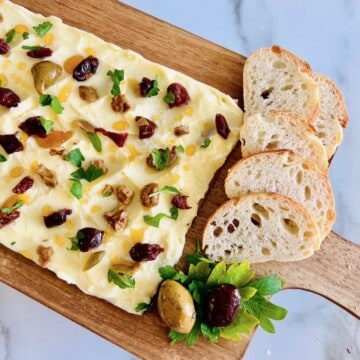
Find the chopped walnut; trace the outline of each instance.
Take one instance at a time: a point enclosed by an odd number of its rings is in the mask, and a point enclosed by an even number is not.
[[[81,128],[86,132],[90,132],[92,133],[96,131],[94,126],[89,123],[88,121],[81,119],[78,120],[78,121],[80,128]]]
[[[126,206],[130,204],[132,200],[134,195],[134,191],[129,187],[125,185],[120,185],[116,187],[116,191],[117,197],[119,201],[120,205]]]
[[[67,154],[67,153],[66,149],[63,148],[59,149],[55,149],[53,148],[49,150],[49,154],[52,156],[56,156],[57,155],[63,157],[61,158],[65,158]]]
[[[116,231],[120,231],[124,229],[126,225],[127,221],[127,213],[124,211],[122,206],[120,206],[108,212],[107,212],[103,215],[108,224]]]
[[[105,175],[108,171],[109,170],[105,167],[104,162],[102,159],[95,159],[97,160],[92,160],[91,163],[93,165],[97,168],[103,170],[103,171]]]
[[[89,86],[79,86],[79,94],[80,98],[86,101],[91,102],[95,102],[99,97],[96,88]]]
[[[153,207],[159,204],[159,194],[156,194],[152,196],[150,195],[159,190],[159,188],[156,183],[150,183],[146,185],[145,185],[141,191],[140,193],[140,197],[142,205],[146,207]]]
[[[112,100],[111,104],[112,108],[115,112],[119,112],[123,113],[130,109],[130,105],[126,102],[126,99],[124,94],[120,94],[113,97]]]
[[[54,252],[53,248],[49,246],[47,246],[39,245],[37,249],[37,253],[39,256],[39,262],[40,266],[45,267],[48,265]]]
[[[176,136],[181,136],[187,134],[189,134],[190,130],[189,132],[189,126],[185,125],[181,125],[176,127],[175,126],[174,132]]]
[[[37,168],[36,172],[41,178],[47,186],[51,187],[55,187],[56,186],[58,182],[57,183],[56,175],[50,170],[43,165],[41,164],[39,164]]]
[[[105,185],[101,193],[103,197],[106,197],[112,195],[114,190],[112,186],[109,184],[105,184]]]

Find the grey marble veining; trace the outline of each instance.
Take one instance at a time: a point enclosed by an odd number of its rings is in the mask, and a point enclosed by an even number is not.
[[[344,140],[331,165],[330,175],[336,199],[337,215],[334,231],[360,245],[360,142],[357,137],[360,132],[360,48],[358,39],[360,35],[360,0],[218,0],[152,0],[123,0],[126,3],[241,54],[248,55],[258,47],[278,44],[297,54],[310,63],[314,71],[323,73],[334,79],[345,96],[350,118],[349,124],[344,134]],[[274,336],[258,329],[246,355],[247,360],[271,359],[276,360],[301,360],[305,359],[324,360],[360,360],[360,322],[333,304],[313,294],[296,290],[283,292],[273,297],[275,301],[289,310],[288,319],[275,324],[277,332]],[[4,285],[0,283],[0,360],[87,359],[135,359],[131,355]],[[354,284],[354,290],[360,295],[360,284]],[[211,347],[209,347],[209,359],[211,359]]]

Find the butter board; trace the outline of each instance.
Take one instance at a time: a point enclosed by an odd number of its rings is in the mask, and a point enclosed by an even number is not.
[[[107,41],[111,41],[123,47],[137,51],[149,59],[181,71],[199,80],[214,86],[236,98],[241,97],[242,71],[244,57],[229,51],[115,1],[105,1],[100,4],[93,0],[74,5],[71,1],[53,2],[50,10],[45,0],[30,4],[25,1],[15,1],[35,12],[62,17],[64,22],[95,34]],[[0,280],[37,300],[143,359],[151,359],[157,357],[164,359],[171,358],[208,358],[210,345],[202,339],[196,347],[188,348],[182,345],[168,346],[167,329],[153,311],[140,318],[126,313],[101,300],[84,295],[78,289],[59,280],[50,272],[42,269],[31,262],[1,246],[0,251]],[[284,264],[271,263],[253,266],[261,275],[277,271],[287,282],[288,287],[309,289],[337,302],[357,317],[360,315],[360,304],[353,287],[360,274],[358,262],[360,248],[332,233],[324,242],[322,250],[313,257],[300,263]],[[239,148],[236,148],[222,169],[217,174],[211,187],[187,236],[185,252],[190,253],[194,247],[194,236],[200,234],[207,218],[225,198],[223,191],[223,181],[229,166],[239,158]],[[223,341],[211,346],[211,355],[220,359],[236,359],[242,356],[250,338],[238,343]],[[108,28],[108,23],[114,23],[113,28]],[[113,20],[115,15],[117,20],[116,25]]]

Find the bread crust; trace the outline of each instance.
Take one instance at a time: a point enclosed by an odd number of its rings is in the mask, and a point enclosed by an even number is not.
[[[202,247],[208,257],[216,261],[224,261],[228,263],[247,261],[254,263],[272,260],[281,261],[293,261],[300,260],[312,255],[314,251],[319,248],[321,241],[320,231],[312,215],[301,205],[287,197],[276,193],[252,193],[239,198],[233,198],[224,203],[208,220],[203,233],[202,242]],[[254,204],[265,211],[264,216],[258,213],[261,226],[256,225],[250,217],[252,212],[256,211],[252,208]],[[297,222],[297,227],[293,233],[284,227],[279,220],[285,218]],[[274,214],[267,210],[274,208]],[[217,235],[218,229],[222,229],[221,233]],[[248,236],[253,237],[248,243]]]
[[[323,240],[329,234],[336,217],[334,196],[328,176],[324,173],[311,161],[300,156],[292,151],[286,150],[277,150],[258,153],[240,160],[230,168],[225,181],[225,190],[226,194],[229,198],[241,196],[253,192],[275,192],[287,196],[304,206],[313,215],[317,222],[321,232]],[[251,172],[249,175],[249,168]]]

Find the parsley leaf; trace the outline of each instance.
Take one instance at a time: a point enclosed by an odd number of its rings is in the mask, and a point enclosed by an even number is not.
[[[76,179],[77,180],[85,179],[86,181],[91,182],[104,175],[104,173],[103,169],[99,168],[92,164],[90,164],[88,168],[85,170],[82,168],[80,168],[74,172],[70,174],[72,178]]]
[[[52,23],[48,22],[44,22],[38,25],[33,27],[33,28],[36,32],[39,37],[43,37],[52,27],[53,26]]]
[[[76,148],[72,150],[66,155],[65,160],[69,161],[73,164],[78,167],[81,167],[82,163],[85,159],[84,156],[79,148]]]
[[[152,217],[148,215],[144,215],[143,218],[146,224],[151,225],[149,226],[157,227],[158,229],[161,219],[165,217],[173,220],[177,220],[178,216],[178,208],[174,206],[172,206],[170,210],[170,215],[164,213],[160,213]]]
[[[206,148],[210,145],[211,141],[211,139],[209,138],[205,138],[203,144],[199,147],[204,148]]]
[[[78,199],[81,199],[83,197],[82,190],[82,185],[80,181],[76,179],[69,179],[74,182],[73,183],[70,189],[71,194]]]
[[[95,150],[99,153],[102,151],[102,145],[101,140],[97,133],[95,132],[87,132],[87,135]]]
[[[26,40],[29,38],[29,33],[28,32],[24,32],[22,35],[23,39]]]
[[[54,121],[50,120],[47,119],[42,116],[40,116],[40,122],[45,131],[47,136],[51,131],[54,125]]]
[[[21,48],[24,50],[39,50],[43,48],[42,46],[33,46],[23,45]]]
[[[24,202],[21,200],[20,200],[16,202],[15,203],[12,207],[7,207],[1,208],[1,212],[8,215],[10,214],[24,205]]]
[[[7,159],[4,155],[0,154],[0,162],[4,162],[8,160]]]
[[[109,283],[113,283],[123,289],[126,288],[134,288],[135,286],[135,281],[133,278],[126,274],[120,275],[118,273],[111,269],[109,269],[108,272],[108,281]]]
[[[220,329],[217,327],[213,327],[203,322],[201,324],[201,332],[203,336],[209,340],[214,343],[216,343],[220,334]]]
[[[111,79],[113,83],[113,86],[111,90],[111,94],[114,96],[119,95],[121,92],[119,84],[124,78],[124,70],[121,70],[115,69],[114,72],[110,71],[110,69],[107,73],[107,77],[108,75]]]
[[[40,95],[39,99],[39,103],[43,106],[45,106],[50,105],[56,114],[62,114],[62,112],[64,109],[60,102],[59,101],[56,96],[51,95],[47,94],[43,94],[45,95]]]
[[[271,275],[263,278],[252,282],[246,285],[257,289],[259,294],[262,295],[272,295],[280,291],[283,286],[284,286],[284,282],[279,279],[276,273]]]
[[[255,316],[259,321],[260,326],[266,331],[270,333],[274,333],[275,329],[273,324],[270,319],[277,320],[281,320],[285,318],[287,314],[287,310],[270,302],[266,298],[261,295],[257,293],[252,297],[246,301],[242,302],[242,308],[248,311],[251,315]]]
[[[184,153],[185,151],[184,147],[182,145],[178,145],[176,148],[177,152],[180,153]]]
[[[150,193],[150,197],[154,196],[161,193],[172,193],[181,194],[181,193],[177,188],[170,186],[164,186],[163,188],[151,194]]]
[[[157,149],[153,149],[151,153],[152,157],[152,163],[154,167],[158,170],[163,170],[167,167],[170,156],[170,154],[171,150],[167,147],[162,151]]]
[[[158,94],[160,90],[158,86],[158,82],[156,77],[153,81],[152,79],[152,86],[146,96],[146,97],[150,97],[158,95]]]
[[[174,104],[176,99],[174,93],[170,91],[170,92],[167,93],[163,99],[166,104]]]
[[[70,237],[69,239],[71,242],[71,247],[67,248],[69,250],[73,251],[77,251],[81,248],[79,248],[78,239],[77,237]]]
[[[163,280],[172,279],[175,277],[178,272],[171,266],[169,265],[167,265],[160,268],[159,267],[159,272],[161,277]]]
[[[8,44],[12,41],[14,37],[16,32],[15,33],[15,29],[12,29],[8,31],[5,35],[5,40],[7,44],[8,42]]]
[[[136,306],[135,311],[138,312],[143,312],[141,311],[147,310],[151,308],[151,304],[145,303],[140,303]]]

